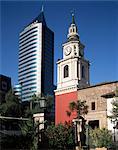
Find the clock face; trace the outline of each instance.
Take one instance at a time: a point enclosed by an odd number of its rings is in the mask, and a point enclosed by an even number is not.
[[[70,54],[72,50],[73,49],[69,46],[65,48],[65,52],[64,52],[66,56]]]

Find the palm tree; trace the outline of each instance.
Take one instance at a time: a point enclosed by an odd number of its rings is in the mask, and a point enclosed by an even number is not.
[[[77,116],[73,121],[74,121],[75,139],[75,144],[78,145],[77,148],[78,146],[81,147],[81,145],[85,145],[85,124],[84,115],[88,113],[88,106],[86,105],[86,101],[77,100],[79,101],[74,102],[76,101],[72,101],[69,105],[69,111],[66,111],[68,116],[70,117],[72,113],[72,112],[76,112]]]
[[[79,101],[74,102],[76,101],[71,101],[73,102],[69,103],[69,110],[71,111],[66,111],[68,116],[70,117],[72,112],[76,112],[77,114],[77,118],[80,119],[81,117],[85,117],[83,116],[88,113],[88,105],[86,105],[86,101],[85,101],[77,100]]]

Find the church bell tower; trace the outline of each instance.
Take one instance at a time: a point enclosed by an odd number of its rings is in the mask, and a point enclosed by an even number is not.
[[[84,58],[84,47],[85,47],[80,41],[80,39],[74,17],[74,14],[72,14],[72,21],[68,30],[67,40],[62,46],[63,54],[63,58],[57,62],[57,88],[55,91],[55,122],[56,124],[60,123],[64,123],[66,121],[72,120],[72,118],[67,117],[66,110],[68,110],[69,103],[73,101],[77,101],[78,97],[78,89],[79,89],[90,86],[89,85],[89,61]]]
[[[63,49],[63,59],[58,61],[57,64],[57,70],[58,74],[57,81],[57,90],[62,90],[70,88],[81,88],[89,86],[89,61],[84,58],[84,47],[85,47],[80,41],[80,40],[77,28],[74,17],[74,14],[72,14],[72,21],[68,30],[67,41],[62,45]]]

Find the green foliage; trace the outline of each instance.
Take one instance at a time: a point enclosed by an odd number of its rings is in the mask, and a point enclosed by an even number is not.
[[[112,103],[112,115],[111,116],[107,116],[113,119],[118,119],[118,87],[116,87],[115,94],[115,99]]]
[[[48,126],[48,128],[46,130],[45,134],[48,138],[50,147],[53,148],[62,149],[66,149],[68,147],[72,147],[74,145],[73,130],[72,125],[70,124],[64,124],[66,125],[59,124],[55,126],[53,123],[52,125]]]
[[[117,99],[113,101],[112,104],[113,108],[112,106],[112,118],[116,119],[117,117],[118,119],[118,99]]]
[[[22,136],[24,137],[25,141],[27,144],[24,145],[27,145],[27,149],[36,150],[38,145],[38,143],[36,129],[36,128],[39,126],[34,123],[33,122],[32,118],[28,118],[30,119],[27,121],[23,121],[21,125],[20,123],[21,133],[22,131]]]
[[[6,116],[9,117],[7,116],[17,117],[21,116],[21,102],[19,98],[15,95],[13,90],[12,89],[6,94],[5,101],[5,102],[0,105],[0,114],[4,116]]]
[[[26,111],[25,112],[24,116],[29,118],[29,121],[23,122],[22,123],[20,126],[22,133],[24,137],[29,137],[30,140],[29,141],[30,149],[37,149],[38,147],[37,148],[38,144],[38,139],[37,141],[38,135],[39,133],[36,132],[38,128],[39,125],[35,123],[33,125],[33,114],[38,113],[44,112],[44,109],[46,109],[46,112],[50,112],[53,106],[53,100],[52,96],[42,97],[39,95],[40,96],[33,95],[32,99],[30,103],[30,107],[27,107]],[[41,104],[40,106],[41,103],[40,103],[42,99],[45,99],[45,106],[46,106],[45,108],[41,108]],[[28,143],[27,139],[26,140]]]
[[[69,110],[71,111],[66,111],[68,116],[70,116],[73,111],[74,113],[74,110],[77,114],[78,119],[79,118],[84,115],[88,113],[88,106],[86,105],[86,101],[84,101],[78,100],[77,102],[73,101],[69,104]]]
[[[30,108],[28,107],[25,112],[25,116],[30,117],[34,114],[37,113],[45,112],[43,111],[46,110],[46,112],[51,112],[54,104],[54,100],[53,97],[48,95],[49,96],[42,97],[39,95],[37,96],[34,94],[30,102],[30,106],[32,106]],[[41,105],[42,101],[41,103],[42,100],[46,102],[44,102],[44,106],[43,109]]]
[[[112,136],[108,130],[109,129],[102,128],[104,129],[102,129],[97,128],[93,130],[91,128],[90,133],[90,142],[92,146],[97,147],[99,148],[104,147],[106,148],[111,147],[112,143]]]

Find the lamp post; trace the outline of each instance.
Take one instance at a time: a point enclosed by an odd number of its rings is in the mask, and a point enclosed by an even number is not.
[[[89,125],[87,124],[85,125],[86,131],[86,141],[87,149],[89,150]]]
[[[116,118],[112,118],[111,121],[113,124],[113,139],[115,148],[116,150],[116,135],[117,123],[118,119]]]
[[[74,129],[75,133],[74,131],[75,135],[74,133],[75,137],[75,142],[76,150],[79,150],[81,146],[80,133],[82,130],[81,124],[82,126],[81,122],[82,124],[82,120],[77,118],[75,118],[74,120],[73,118]]]
[[[74,137],[75,141],[75,145],[79,144],[78,143],[78,142],[77,129],[77,121],[75,121],[73,122],[74,126],[74,135],[75,139]]]
[[[111,121],[113,124],[113,134],[114,144],[116,141],[116,135],[115,130],[116,132],[117,121],[118,121],[116,117],[116,119],[112,118]]]
[[[45,127],[46,120],[45,119],[45,114],[46,102],[44,101],[46,101],[45,97],[42,97],[34,101],[34,105],[35,103],[38,107],[39,111],[37,109],[37,113],[33,114],[33,119],[35,124],[36,122],[36,126],[37,130],[36,128],[37,132],[37,146],[39,149],[39,145],[42,140],[42,136],[41,135],[43,134],[41,134]]]

